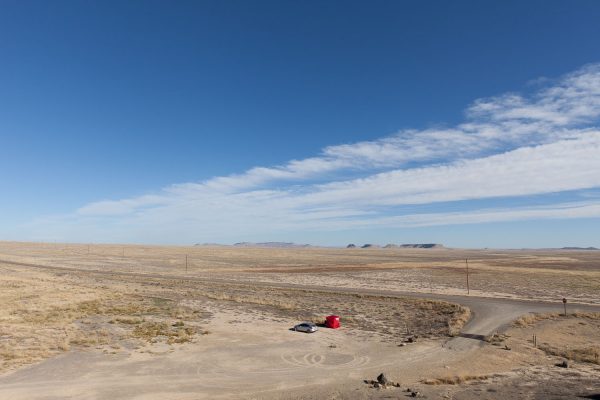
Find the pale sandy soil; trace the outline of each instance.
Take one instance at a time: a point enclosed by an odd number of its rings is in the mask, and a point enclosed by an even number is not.
[[[593,355],[600,342],[600,326],[595,314],[546,318],[526,317],[522,325],[506,328],[505,323],[530,310],[554,310],[553,304],[519,302],[507,303],[501,297],[555,300],[568,292],[570,302],[600,303],[600,252],[494,252],[488,251],[426,250],[254,249],[117,246],[89,246],[71,245],[0,243],[0,398],[21,399],[210,399],[214,398],[265,399],[366,399],[407,398],[413,390],[428,398],[476,399],[533,398],[598,398],[600,369]],[[289,331],[292,325],[304,319],[317,321],[330,312],[342,314],[341,330],[322,329],[310,335]],[[450,297],[443,294],[464,293],[464,258],[469,257],[471,295],[492,297],[497,300]],[[401,388],[374,389],[362,381],[375,378],[380,372],[401,383]],[[443,300],[454,299],[473,308],[475,316],[459,337],[452,338],[468,317],[464,308]],[[390,291],[434,292],[436,300],[400,297]],[[554,366],[565,357],[576,358],[567,369]],[[538,349],[531,342],[532,331],[538,335]],[[416,343],[399,346],[417,335]],[[498,329],[499,336],[488,336]]]

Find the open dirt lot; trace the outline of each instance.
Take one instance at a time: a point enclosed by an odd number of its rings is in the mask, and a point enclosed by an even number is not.
[[[366,399],[418,397],[467,399],[476,398],[598,398],[600,394],[600,368],[597,354],[600,343],[600,251],[486,251],[438,249],[272,249],[216,247],[173,247],[0,243],[0,398],[21,399],[95,398],[150,399],[252,398],[261,399]],[[306,320],[318,323],[331,312],[342,316],[342,330],[325,329],[310,335],[290,331],[294,324]],[[363,380],[372,380],[382,372],[401,387],[375,388]],[[562,316],[562,297],[568,297],[568,316]],[[466,294],[466,265],[468,258],[470,294]],[[566,359],[569,368],[555,366]]]

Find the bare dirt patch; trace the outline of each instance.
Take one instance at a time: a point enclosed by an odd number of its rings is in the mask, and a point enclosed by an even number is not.
[[[435,338],[455,335],[468,320],[470,313],[468,308],[442,301],[383,296],[324,292],[305,290],[267,288],[248,285],[221,285],[217,284],[203,289],[200,295],[213,299],[262,307],[266,310],[272,309],[275,314],[288,317],[292,320],[306,320],[318,323],[324,323],[324,316],[331,314],[341,315],[344,326],[377,335],[387,340],[402,341],[409,337]]]

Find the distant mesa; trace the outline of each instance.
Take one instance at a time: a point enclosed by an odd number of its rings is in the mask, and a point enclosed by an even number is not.
[[[599,248],[593,247],[564,247],[560,249],[563,250],[600,250]]]
[[[369,248],[380,248],[380,246],[375,244],[364,244],[364,245],[360,247],[364,249]]]
[[[441,248],[445,247],[441,244],[429,243],[425,243],[423,244],[402,244],[398,247],[403,248],[412,248],[427,249],[437,248]]]
[[[392,249],[401,248],[405,249],[409,248],[414,249],[431,249],[444,248],[443,244],[428,243],[406,244],[400,244],[400,245],[389,243],[382,247],[385,249]],[[381,246],[374,244],[365,244],[360,247],[366,249],[381,248]],[[350,244],[345,247],[348,248],[356,248],[357,246],[353,244]]]
[[[257,243],[249,242],[240,242],[233,245],[235,247],[249,247],[272,248],[305,248],[312,246],[308,244],[298,244],[291,242],[261,242]]]

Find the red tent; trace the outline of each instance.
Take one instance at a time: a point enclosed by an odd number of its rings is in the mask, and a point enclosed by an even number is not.
[[[326,324],[325,322],[326,327],[334,329],[336,329],[340,327],[340,317],[335,315],[331,315],[326,317]]]

